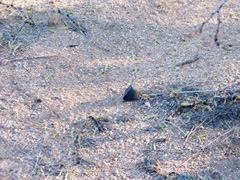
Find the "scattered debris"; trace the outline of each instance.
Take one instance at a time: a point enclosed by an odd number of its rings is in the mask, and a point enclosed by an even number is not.
[[[179,91],[176,96],[170,96],[172,92],[161,93],[160,95],[167,95],[160,98],[156,97],[157,94],[152,94],[148,96],[155,97],[151,102],[153,107],[156,103],[159,104],[164,108],[166,113],[163,119],[167,121],[164,125],[162,121],[158,123],[158,127],[162,128],[163,132],[167,128],[166,124],[174,124],[173,122],[176,116],[180,116],[185,121],[182,125],[182,127],[176,127],[183,133],[185,140],[184,147],[188,142],[188,141],[194,138],[198,138],[201,142],[201,138],[207,136],[206,134],[200,137],[196,133],[206,126],[215,127],[221,127],[225,129],[229,129],[234,126],[239,122],[240,118],[240,88],[236,88],[236,86],[240,85],[240,82],[231,85],[219,90],[205,90]],[[143,119],[146,120],[157,117],[161,117],[163,116],[156,112],[154,116],[150,114]],[[143,109],[146,109],[145,103],[150,101],[142,98],[141,100],[147,102],[141,102]],[[184,132],[181,128],[187,128],[189,132]],[[162,118],[158,118],[157,121]]]
[[[141,166],[139,167],[152,175],[159,174],[161,174],[161,170],[159,165],[157,161],[153,159],[147,158],[145,158],[143,163],[142,161],[139,166]]]
[[[153,179],[160,180],[192,180],[197,179],[194,177],[189,175],[181,174],[180,174],[176,172],[164,173],[161,171],[161,167],[159,163],[156,160],[148,158],[145,158],[144,161],[139,164],[139,167],[148,173],[153,176],[155,176],[157,177]]]
[[[156,143],[161,143],[166,142],[167,139],[165,138],[157,138],[159,139],[154,139],[153,142]]]
[[[10,5],[5,3],[0,2],[0,4],[6,6],[6,7],[10,7],[15,10],[17,10],[26,16],[24,16],[25,19],[24,24],[20,29],[19,32],[22,30],[23,26],[25,26],[26,23],[31,24],[29,25],[35,26],[36,23],[35,23],[30,15],[24,12],[24,10],[22,8],[13,6],[13,4]]]
[[[194,180],[192,179],[194,178],[187,175],[181,174],[174,172],[172,172],[168,174],[167,179],[168,180]]]
[[[88,34],[86,29],[81,25],[76,22],[73,18],[71,18],[69,14],[66,14],[66,15],[60,10],[58,10],[58,13],[66,17],[74,24],[75,28],[78,28],[76,29],[80,30],[81,34],[82,32],[86,38],[88,38]]]
[[[94,139],[88,138],[83,138],[85,139],[81,139],[80,144],[81,147],[86,148],[87,147],[88,148],[96,144],[96,141]]]
[[[132,121],[131,117],[130,117],[127,115],[123,115],[117,118],[117,123],[124,123],[131,122]]]
[[[83,165],[83,164],[87,165],[91,165],[92,163],[89,162],[78,156],[76,158],[76,165],[80,164]]]
[[[236,91],[240,90],[240,88],[233,88],[229,89],[223,88],[225,89],[213,90],[199,90],[187,91],[183,91],[175,92],[176,93],[181,94],[185,94],[200,93],[204,93],[213,92],[218,93],[216,92],[231,91]],[[165,95],[169,94],[169,95],[173,93],[174,92],[161,92],[163,93],[149,94],[150,97],[159,96]]]

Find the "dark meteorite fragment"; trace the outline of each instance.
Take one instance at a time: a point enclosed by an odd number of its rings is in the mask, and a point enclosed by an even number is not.
[[[128,101],[132,101],[138,99],[141,94],[140,91],[133,89],[134,88],[130,85],[125,91],[123,98],[123,100]]]

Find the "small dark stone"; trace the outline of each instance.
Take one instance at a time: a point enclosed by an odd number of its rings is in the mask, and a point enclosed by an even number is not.
[[[79,45],[70,45],[67,47],[77,47]]]
[[[141,93],[138,91],[134,89],[132,89],[134,88],[130,85],[125,91],[123,98],[123,100],[128,101],[132,101],[138,99]]]
[[[77,157],[76,160],[76,165],[80,164],[81,161],[80,157]]]
[[[36,104],[37,103],[41,103],[42,101],[43,100],[36,98],[38,99],[35,99]]]

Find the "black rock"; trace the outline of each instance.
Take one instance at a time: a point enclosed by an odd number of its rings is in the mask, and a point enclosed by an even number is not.
[[[140,92],[134,89],[132,89],[134,88],[130,85],[125,91],[123,98],[123,100],[128,101],[132,101],[138,99],[141,94]]]

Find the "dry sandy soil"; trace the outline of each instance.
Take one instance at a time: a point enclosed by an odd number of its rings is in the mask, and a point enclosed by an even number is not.
[[[227,179],[235,180],[240,179],[239,100],[239,91],[229,95],[232,99],[221,104],[222,111],[205,120],[205,116],[213,114],[214,110],[206,105],[204,114],[194,108],[198,113],[179,110],[179,101],[192,98],[217,97],[217,93],[186,96],[175,94],[153,97],[144,94],[136,101],[124,102],[122,98],[126,88],[131,85],[146,94],[181,90],[206,89],[219,89],[238,83],[240,79],[240,5],[238,1],[227,1],[220,12],[221,22],[219,36],[220,47],[215,45],[214,38],[217,27],[217,14],[204,26],[203,33],[199,33],[199,27],[219,6],[224,1],[150,0],[115,1],[99,0],[57,0],[53,1],[13,0],[13,8],[0,4],[0,62],[0,179],[66,179],[160,179]],[[79,31],[69,18],[58,13],[58,9],[72,18],[86,29],[88,37]],[[199,55],[198,61],[182,66],[174,66],[174,64],[193,59],[195,54]],[[104,131],[100,133],[95,123],[89,116],[95,117],[101,124]],[[198,116],[188,116],[187,113],[194,113]],[[36,24],[31,26],[31,19]],[[230,108],[224,109],[227,103]]]

